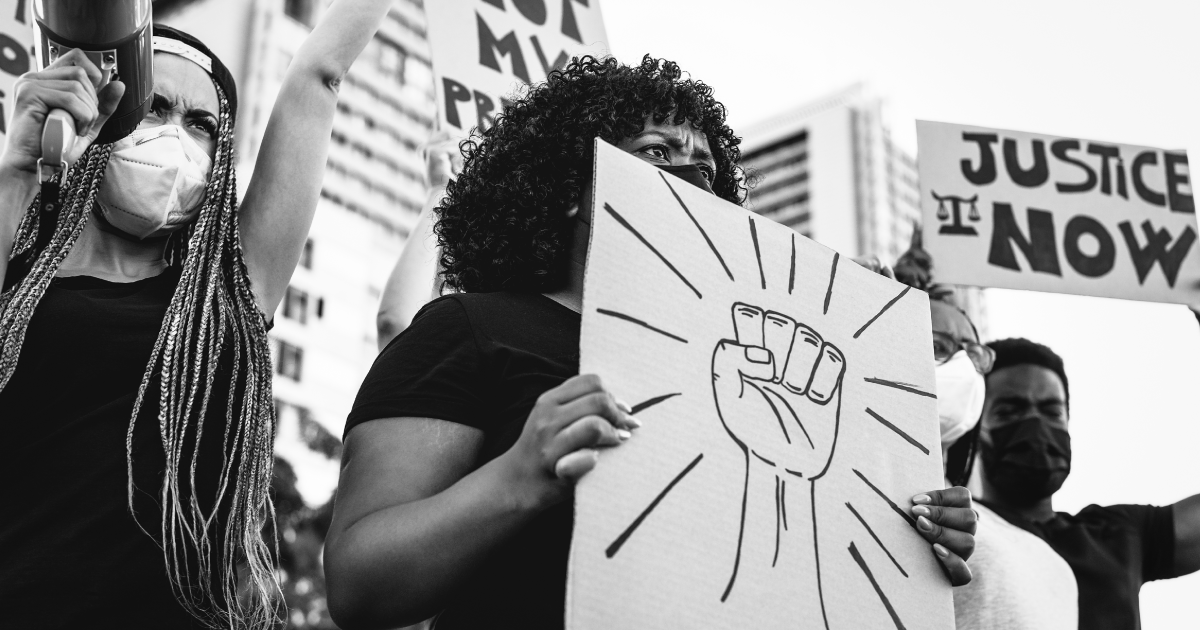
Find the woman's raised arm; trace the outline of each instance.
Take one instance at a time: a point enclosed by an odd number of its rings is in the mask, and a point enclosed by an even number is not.
[[[242,204],[239,216],[241,241],[250,279],[260,308],[269,318],[283,297],[309,231],[322,185],[339,86],[352,63],[370,41],[391,4],[390,0],[336,0],[328,9],[321,21],[301,46],[288,69],[268,123],[253,175]]]

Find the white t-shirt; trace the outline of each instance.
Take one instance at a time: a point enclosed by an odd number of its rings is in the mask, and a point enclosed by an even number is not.
[[[979,515],[975,550],[968,562],[974,579],[967,585],[953,589],[957,630],[1078,630],[1078,593],[1074,575],[1068,564],[1040,538],[1009,523],[977,501],[974,506]]]

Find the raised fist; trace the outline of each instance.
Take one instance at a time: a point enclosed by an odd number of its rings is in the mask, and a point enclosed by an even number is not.
[[[734,303],[732,313],[736,340],[719,340],[714,350],[712,364],[713,391],[719,416],[729,435],[756,460],[809,480],[825,471],[834,448],[840,413],[841,384],[845,371],[845,357],[837,347],[823,339],[817,331],[785,315],[742,303]]]

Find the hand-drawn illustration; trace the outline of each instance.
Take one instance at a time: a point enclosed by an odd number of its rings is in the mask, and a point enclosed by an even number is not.
[[[598,372],[616,392],[635,394],[633,412],[645,423],[632,440],[603,455],[599,466],[578,486],[567,605],[568,629],[760,626],[770,628],[951,628],[953,617],[947,581],[907,509],[909,496],[940,486],[941,476],[927,303],[919,293],[840,260],[840,256],[784,228],[679,182],[599,142],[581,346],[581,372]]]
[[[774,566],[778,559],[779,542],[782,535],[783,507],[778,496],[785,495],[789,475],[798,480],[819,478],[827,468],[836,441],[841,408],[841,382],[845,372],[845,358],[836,346],[824,341],[814,329],[785,315],[738,302],[732,309],[736,339],[718,341],[713,354],[712,370],[713,392],[721,422],[733,440],[745,453],[747,485],[750,478],[750,467],[766,467],[776,486],[776,517]],[[727,597],[734,584],[740,559],[740,543],[729,585],[723,598]],[[749,425],[774,421],[780,430],[753,430]],[[799,433],[794,441],[791,433]]]

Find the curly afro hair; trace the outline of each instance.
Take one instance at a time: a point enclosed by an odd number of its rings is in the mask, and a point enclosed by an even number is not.
[[[707,137],[717,167],[712,187],[717,196],[740,205],[746,198],[745,175],[740,166],[739,138],[727,127],[725,107],[713,98],[710,86],[684,77],[676,63],[645,56],[639,66],[627,66],[612,58],[579,57],[506,107],[487,131],[474,133],[458,147],[465,159],[462,173],[447,186],[446,195],[437,208],[438,220],[435,229],[441,249],[440,260],[446,285],[465,292],[514,291],[545,292],[565,284],[574,222],[565,212],[579,200],[584,183],[592,176],[593,139],[599,137],[612,145],[643,130],[649,115],[658,124],[670,119],[672,124],[689,123]]]

